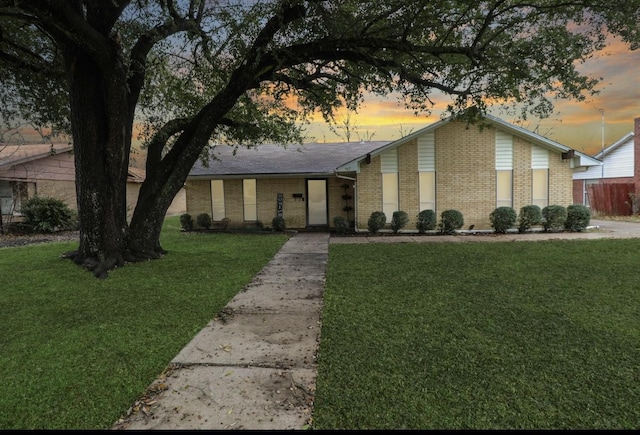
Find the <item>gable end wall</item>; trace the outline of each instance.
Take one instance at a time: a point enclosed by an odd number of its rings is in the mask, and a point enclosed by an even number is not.
[[[463,229],[473,224],[476,229],[491,229],[489,216],[496,207],[495,128],[487,128],[480,130],[474,126],[467,127],[461,123],[449,122],[435,131],[436,189],[436,213],[439,219],[443,210],[452,209],[462,211],[465,223]],[[419,179],[417,151],[417,140],[398,146],[399,194],[399,207],[409,215],[410,221],[404,229],[415,230],[415,218],[419,211]],[[382,194],[379,156],[374,156],[370,164],[362,162],[358,176],[358,229],[366,230],[371,212],[382,210]],[[526,140],[513,136],[513,207],[517,214],[522,207],[532,202],[532,144]],[[560,153],[549,151],[549,205],[572,205],[572,171],[567,160],[562,161]]]

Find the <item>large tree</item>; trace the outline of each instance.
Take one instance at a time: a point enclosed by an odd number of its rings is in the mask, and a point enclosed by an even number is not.
[[[617,2],[590,0],[490,0],[484,1],[412,0],[0,0],[0,79],[5,115],[65,128],[68,121],[74,144],[80,239],[74,262],[92,270],[97,277],[106,277],[107,271],[128,261],[156,258],[165,253],[158,241],[165,213],[198,157],[206,153],[210,142],[245,143],[266,140],[289,142],[302,140],[301,121],[317,109],[329,119],[340,103],[356,109],[363,93],[399,94],[409,109],[428,112],[434,90],[450,95],[452,114],[471,106],[484,109],[488,101],[520,107],[543,116],[551,113],[553,97],[583,99],[598,82],[579,73],[575,65],[603,47],[606,35],[618,35],[637,49],[640,1]],[[125,186],[135,123],[141,123],[147,149],[146,174],[131,221],[126,220]]]

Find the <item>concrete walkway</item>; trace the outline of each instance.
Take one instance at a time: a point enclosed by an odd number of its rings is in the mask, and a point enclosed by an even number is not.
[[[298,233],[287,241],[274,257],[246,288],[234,297],[217,318],[211,321],[172,361],[169,369],[150,386],[145,397],[134,404],[129,416],[116,423],[113,429],[160,430],[183,429],[238,429],[267,430],[304,429],[311,417],[317,369],[316,358],[320,332],[320,319],[328,253],[329,233]]]
[[[496,234],[489,231],[477,232],[469,232],[461,231],[454,235],[418,234],[414,231],[395,235],[385,233],[369,236],[365,233],[357,236],[335,237],[330,238],[330,244],[373,243],[444,243],[483,242],[528,241],[553,240],[593,239],[612,238],[640,238],[640,223],[615,221],[591,220],[589,230],[582,232],[571,232],[543,233],[537,230],[524,233],[511,232],[506,234]]]
[[[269,430],[306,429],[312,415],[317,369],[316,358],[320,336],[322,302],[329,243],[467,242],[480,241],[529,241],[559,239],[640,238],[640,223],[591,220],[594,229],[581,233],[546,233],[497,235],[488,233],[472,235],[438,236],[407,235],[388,237],[384,236],[332,237],[327,233],[298,233],[287,241],[280,250],[247,287],[233,298],[216,319],[212,320],[173,360],[168,368],[149,388],[145,396],[134,404],[129,415],[116,423],[112,429],[226,429]]]

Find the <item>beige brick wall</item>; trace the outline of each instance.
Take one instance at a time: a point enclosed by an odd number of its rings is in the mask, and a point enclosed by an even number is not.
[[[188,213],[193,217],[194,221],[199,214],[204,213],[212,214],[212,210],[210,186],[210,182],[207,180],[190,180],[185,183],[186,211]]]
[[[271,227],[273,218],[277,215],[277,193],[283,193],[283,215],[285,222],[286,228],[302,228],[306,227],[306,202],[292,198],[294,193],[301,193],[306,200],[306,183],[304,178],[290,178],[288,179],[257,179],[257,186],[258,208],[258,219],[266,226]]]
[[[382,211],[382,195],[380,157],[379,155],[371,158],[371,163],[360,162],[360,172],[357,176],[357,227],[363,229],[367,229],[367,222],[371,214],[375,211]]]
[[[465,220],[464,229],[473,224],[476,229],[491,229],[489,216],[496,207],[495,131],[492,127],[480,130],[475,126],[467,127],[460,123],[450,122],[435,131],[436,179],[436,212],[439,220],[442,210],[453,209],[461,211]],[[415,218],[419,210],[419,176],[417,164],[417,141],[412,141],[398,147],[399,191],[400,209],[408,213],[410,221],[405,228],[411,230],[415,229]],[[362,163],[358,177],[358,227],[365,230],[371,213],[382,209],[382,199],[380,165],[380,156],[375,156],[370,164]],[[531,203],[532,192],[531,143],[513,136],[513,207],[518,214],[520,208]],[[549,203],[566,206],[572,204],[572,172],[567,161],[562,161],[559,153],[550,152]]]
[[[256,180],[257,208],[257,217],[265,226],[270,227],[273,219],[277,214],[277,193],[283,193],[283,215],[287,228],[294,229],[306,228],[307,224],[306,178],[265,178]],[[194,218],[201,213],[212,214],[211,206],[210,180],[191,180],[186,183],[185,196],[187,213],[191,214]],[[230,221],[231,227],[241,227],[245,225],[243,199],[243,186],[242,179],[224,179],[225,201],[225,212]],[[333,228],[333,218],[338,215],[347,218],[347,214],[343,209],[346,204],[342,196],[346,192],[341,186],[346,183],[350,186],[347,192],[353,196],[352,181],[330,176],[327,180],[328,202],[328,225]],[[305,201],[292,197],[295,192],[303,195]],[[353,207],[354,203],[352,199],[349,204]],[[353,211],[350,216],[353,220]]]
[[[329,226],[334,227],[333,219],[337,216],[343,216],[347,221],[354,220],[355,204],[354,185],[355,181],[351,180],[334,177],[328,178],[328,196]],[[349,212],[344,211],[344,207],[348,205],[354,209]],[[350,195],[352,199],[346,200],[341,197],[346,194]],[[346,185],[348,186],[346,190],[341,186]]]
[[[522,206],[531,205],[532,197],[532,171],[531,167],[532,145],[528,142],[513,136],[513,207],[517,214]]]
[[[398,166],[399,206],[399,210],[407,212],[409,220],[405,227],[408,230],[414,230],[417,215],[419,211],[419,182],[417,140],[412,141],[403,145],[398,148]]]
[[[436,179],[436,210],[438,218],[444,210],[453,209],[460,211],[464,216],[465,228],[473,224],[479,229],[490,227],[489,216],[496,206],[495,141],[495,132],[490,129],[485,129],[481,132],[477,127],[473,126],[466,128],[465,124],[450,122],[435,131]]]
[[[570,168],[569,160],[562,160],[560,154],[550,153],[549,160],[549,205],[561,205],[565,207],[573,204],[573,189],[572,185],[573,169]]]

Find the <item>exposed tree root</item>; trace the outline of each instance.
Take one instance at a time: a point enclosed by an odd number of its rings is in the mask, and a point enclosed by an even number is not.
[[[65,252],[60,255],[61,258],[72,260],[75,264],[92,272],[95,277],[101,279],[107,279],[109,271],[123,266],[128,263],[132,263],[158,259],[167,254],[166,250],[159,248],[158,250],[146,251],[133,251],[129,250],[119,253],[107,255],[101,259],[96,256],[81,255],[78,250]]]

